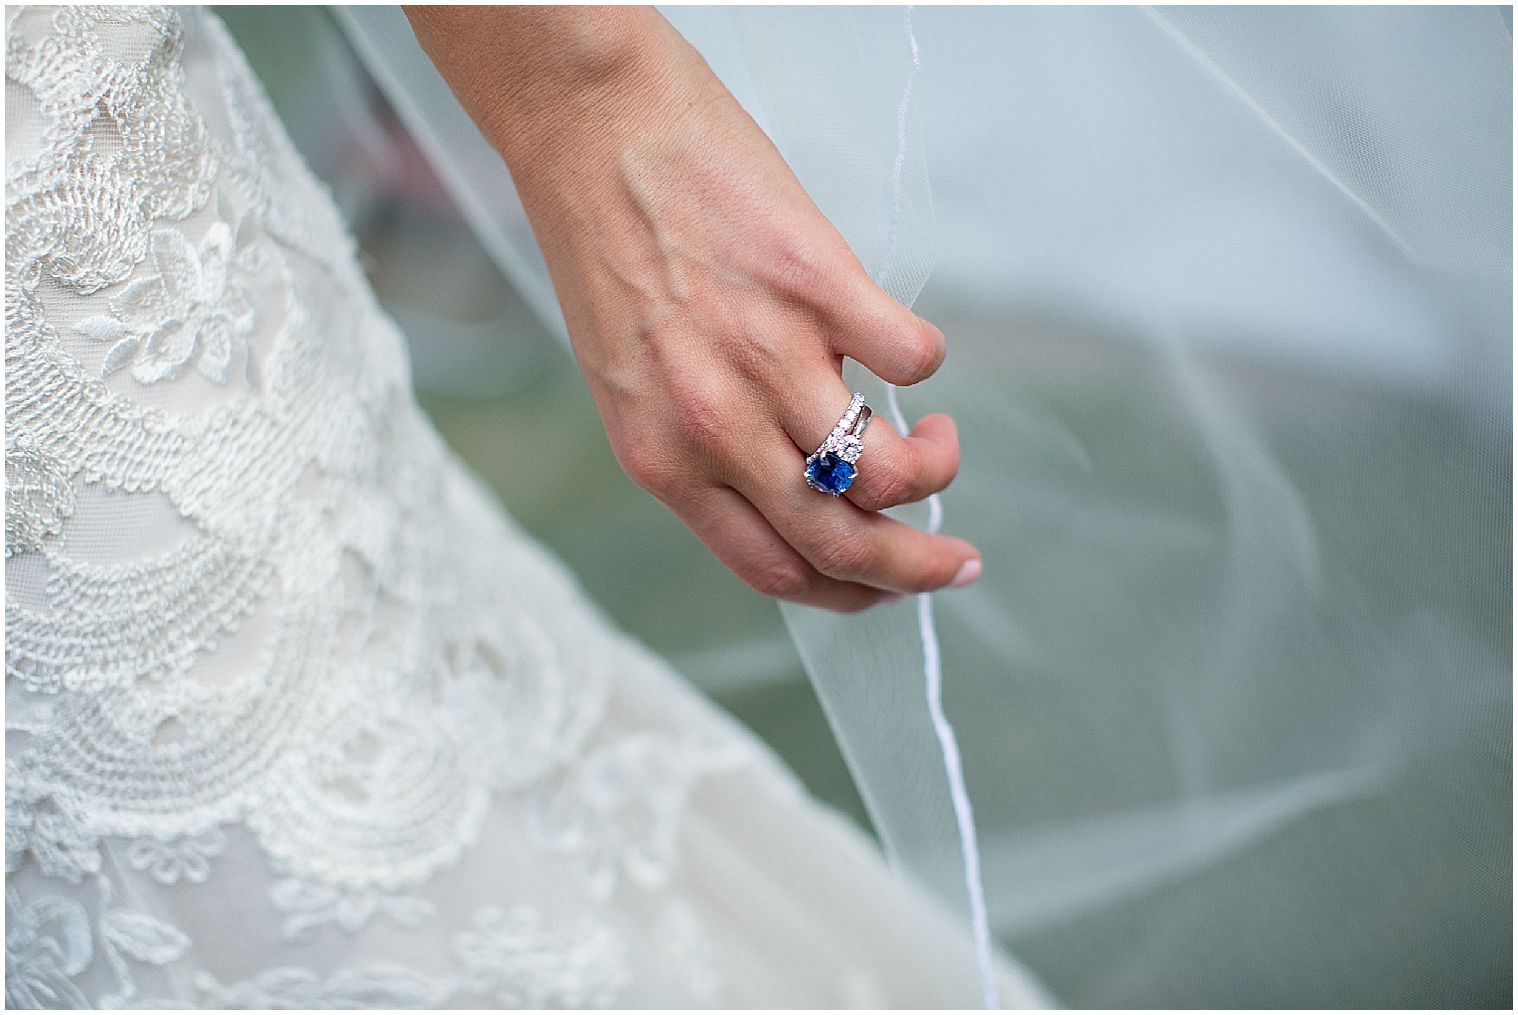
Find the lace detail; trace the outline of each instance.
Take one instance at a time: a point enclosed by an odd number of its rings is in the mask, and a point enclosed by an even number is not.
[[[842,865],[872,907],[895,890],[872,852],[834,830],[763,751],[597,615],[561,568],[520,533],[442,443],[413,400],[403,338],[376,305],[333,204],[293,151],[236,48],[216,18],[191,9],[70,7],[11,10],[7,43],[6,292],[7,1003],[12,1006],[394,1007],[720,1003],[746,999],[744,977],[824,1006],[843,998],[840,969],[858,965],[848,907],[723,911],[710,867],[748,871],[750,900],[782,894],[762,860],[732,865],[724,835],[695,836],[692,812],[704,784],[741,779],[743,806],[723,812],[730,836],[781,823],[850,852]],[[815,970],[803,978],[773,961],[789,921],[805,929]],[[772,919],[770,941],[748,924]]]
[[[22,478],[12,551],[40,552],[47,563],[42,609],[8,606],[7,674],[37,693],[70,690],[21,754],[29,794],[67,793],[67,808],[100,833],[204,842],[220,822],[245,821],[292,872],[361,888],[417,881],[459,854],[491,789],[506,780],[526,784],[573,751],[600,713],[604,662],[519,648],[567,643],[543,628],[584,614],[560,579],[560,614],[524,610],[494,576],[523,568],[504,554],[477,551],[509,540],[479,492],[459,473],[408,398],[402,342],[355,279],[285,271],[276,327],[263,329],[271,391],[225,403],[185,397],[171,415],[138,406],[131,390],[109,392],[91,380],[53,320],[70,317],[85,346],[106,345],[99,370],[108,375],[130,362],[132,383],[159,386],[191,369],[218,383],[255,342],[255,316],[246,276],[311,248],[280,244],[265,226],[272,195],[292,193],[265,159],[222,173],[232,158],[185,97],[182,24],[174,12],[68,9],[22,13],[7,53],[9,79],[33,93],[52,124],[44,150],[8,175],[10,310],[8,471]],[[169,553],[103,566],[74,556],[64,528],[75,483],[162,492],[192,534]],[[273,615],[268,636],[237,680],[213,685],[197,671],[260,606]],[[448,647],[459,642],[513,661],[508,680],[447,671]],[[231,123],[267,121],[267,111],[245,108],[255,89],[246,82],[223,92]],[[333,636],[345,620],[371,621],[389,603],[392,623],[370,625],[362,645],[343,645]],[[493,747],[519,729],[530,749],[505,773]],[[300,235],[312,248],[346,249],[346,237]],[[439,530],[442,516],[465,528],[462,539]],[[336,519],[341,504],[372,505]],[[357,588],[342,568],[357,561]]]
[[[301,942],[315,939],[323,927],[330,926],[349,934],[356,933],[377,916],[383,916],[403,925],[417,926],[434,914],[433,908],[425,899],[370,890],[347,890],[328,884],[285,878],[272,886],[271,898],[276,909],[286,916],[281,930],[285,940]]]
[[[82,903],[62,896],[47,896],[16,910],[8,902],[6,943],[7,1007],[128,1007],[141,1001],[137,976],[144,967],[163,967],[183,957],[191,945],[188,936],[150,913],[113,905],[111,881],[100,879],[96,883],[99,914],[93,921]],[[93,964],[99,964],[110,978],[111,988],[99,996],[97,1005],[90,1005],[74,980]],[[158,1002],[147,1002],[147,1006],[161,1006]]]
[[[206,881],[210,873],[210,860],[222,852],[226,842],[225,834],[217,827],[199,835],[182,837],[176,840],[164,841],[154,838],[142,838],[132,842],[127,855],[131,866],[140,871],[146,871],[156,880],[165,884],[174,884],[182,879],[197,883]]]
[[[440,1007],[451,995],[453,984],[447,980],[426,977],[400,966],[375,964],[342,970],[326,978],[305,968],[288,967],[270,970],[250,980],[224,986],[209,974],[201,974],[196,981],[199,1003],[206,1008],[297,1010],[310,1009],[322,1010],[371,1008],[390,1009],[418,1009]]]
[[[67,795],[51,796],[46,789],[39,789],[22,769],[8,761],[6,781],[6,838],[7,872],[18,870],[29,856],[44,875],[77,884],[88,876],[98,874],[102,865],[98,832],[84,824],[67,805]]]
[[[544,927],[541,913],[520,905],[508,913],[486,906],[477,912],[472,929],[455,935],[451,947],[461,972],[451,976],[430,976],[398,964],[374,964],[342,970],[327,978],[306,968],[288,967],[268,971],[246,981],[224,986],[205,973],[196,978],[197,1000],[200,1006],[273,1009],[408,1008],[438,1007],[466,996],[486,998],[500,1006],[536,1008],[605,1006],[614,1002],[617,990],[631,978],[619,940],[607,927],[587,921],[557,935]]]
[[[178,229],[161,229],[154,232],[149,248],[157,273],[134,281],[109,302],[113,314],[88,318],[77,323],[78,332],[110,346],[100,369],[105,376],[131,362],[133,378],[145,384],[178,377],[192,364],[209,380],[226,382],[234,358],[240,355],[247,361],[247,344],[254,327],[254,314],[241,275],[254,274],[264,261],[260,248],[240,243],[246,216],[235,226],[219,216],[197,248]]]
[[[70,8],[16,13],[5,54],[8,94],[40,127],[7,164],[7,556],[18,564],[6,611],[8,690],[17,708],[8,739],[7,872],[26,870],[105,898],[128,869],[163,885],[214,885],[230,826],[248,830],[277,877],[263,902],[290,943],[361,934],[380,923],[417,928],[438,914],[412,891],[455,863],[474,842],[493,795],[543,787],[545,849],[581,857],[586,896],[607,901],[624,869],[645,885],[667,884],[686,785],[708,770],[679,737],[606,730],[609,676],[630,649],[606,635],[561,572],[520,537],[442,445],[411,400],[403,343],[352,265],[353,246],[328,198],[300,164],[223,29],[212,19],[159,8]],[[446,976],[375,963],[326,973],[282,966],[224,986],[209,970],[191,977],[203,1004],[433,1004],[466,992],[514,1005],[611,1003],[627,977],[623,942],[609,923],[554,931],[539,910],[482,906],[458,936]],[[134,1001],[133,965],[165,966],[186,958],[191,938],[159,917],[55,894],[14,908],[7,939],[9,1000],[20,1006]],[[144,555],[75,538],[80,492],[94,487],[155,500],[171,545]],[[82,973],[106,968],[115,986],[89,998],[75,985]],[[187,81],[186,52],[199,52],[213,80]],[[107,840],[119,843],[120,872],[104,859]]]
[[[747,756],[737,745],[704,744],[695,738],[649,731],[635,733],[586,753],[580,763],[546,784],[540,798],[536,824],[542,839],[550,848],[578,857],[593,896],[605,900],[613,894],[621,878],[629,877],[646,889],[661,889],[677,870],[679,824],[691,786],[698,779],[738,766]]]
[[[6,945],[6,1007],[11,1008],[82,1008],[90,1006],[72,980],[91,963],[93,951],[90,923],[82,906],[71,900],[54,897],[37,901],[16,912],[7,912]]]
[[[608,928],[586,920],[565,932],[555,933],[544,927],[541,915],[529,907],[519,906],[507,912],[485,907],[476,916],[473,930],[459,935],[453,944],[473,989],[504,1006],[533,1008],[556,1007],[580,1008],[611,1005],[630,975],[620,941]]]
[[[42,549],[45,537],[59,535],[65,521],[73,514],[75,505],[70,478],[56,460],[38,450],[30,437],[19,437],[13,442],[8,442],[6,460],[6,557]]]

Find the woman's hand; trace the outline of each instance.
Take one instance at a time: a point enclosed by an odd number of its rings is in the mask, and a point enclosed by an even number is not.
[[[842,611],[864,609],[885,595],[967,584],[979,576],[979,554],[964,540],[923,533],[876,512],[944,489],[960,463],[955,426],[945,415],[927,416],[905,437],[878,415],[869,427],[856,481],[843,499],[812,491],[802,478],[803,458],[823,441],[850,400],[840,376],[842,357],[852,357],[889,382],[907,386],[931,376],[945,355],[943,335],[876,288],[832,225],[817,210],[773,146],[683,39],[651,8],[408,8],[418,38],[484,133],[505,157],[550,268],[578,360],[589,382],[617,458],[631,478],[675,512],[728,567],[764,594]]]

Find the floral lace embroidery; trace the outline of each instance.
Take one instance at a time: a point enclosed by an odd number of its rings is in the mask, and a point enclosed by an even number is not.
[[[320,928],[330,925],[350,934],[361,929],[377,916],[382,915],[403,925],[417,926],[433,914],[433,906],[422,898],[369,890],[344,890],[335,886],[285,878],[271,887],[271,898],[276,909],[287,915],[281,931],[287,941],[305,941],[315,939]]]
[[[590,751],[580,763],[543,787],[537,812],[539,834],[549,847],[575,856],[584,868],[592,896],[604,900],[611,896],[624,876],[646,889],[660,888],[676,873],[679,824],[691,786],[697,779],[737,767],[747,755],[739,746],[707,744],[695,737],[642,730]]]
[[[248,358],[248,339],[254,327],[254,313],[241,278],[248,265],[262,265],[261,250],[244,240],[242,224],[251,220],[245,216],[236,226],[218,217],[197,248],[176,228],[155,230],[149,246],[156,273],[132,282],[110,301],[112,313],[81,320],[76,328],[87,337],[110,345],[100,372],[106,376],[131,362],[133,377],[145,385],[180,376],[192,363],[201,374],[214,382],[226,382],[235,357]]]
[[[6,966],[6,1000],[8,1008],[67,1007],[92,1007],[73,981],[94,962],[103,960],[115,983],[115,989],[99,997],[98,1007],[128,1007],[140,999],[135,970],[140,965],[162,967],[184,956],[190,945],[188,937],[162,920],[143,911],[113,906],[110,882],[103,878],[95,879],[100,915],[92,922],[82,902],[59,896],[44,897],[18,909],[7,899]]]
[[[54,796],[36,786],[21,767],[8,759],[6,767],[6,873],[19,869],[29,856],[45,875],[78,884],[88,876],[98,874],[102,865],[98,833],[85,825],[67,806],[67,794]]]
[[[308,969],[287,967],[269,970],[248,981],[224,985],[206,972],[196,976],[197,1004],[203,1008],[296,1010],[307,1009],[418,1009],[438,1007],[451,996],[455,985],[447,979],[431,978],[397,965],[377,963],[360,967],[344,969],[326,978]]]
[[[610,721],[613,674],[651,665],[636,648],[607,632],[561,569],[523,538],[444,446],[411,399],[404,342],[369,293],[336,210],[290,146],[236,48],[214,18],[162,8],[64,8],[11,11],[6,53],[8,101],[44,126],[9,150],[6,177],[6,559],[18,587],[7,599],[6,868],[59,890],[23,897],[8,879],[7,1000],[12,1006],[167,1005],[282,1007],[425,1007],[466,999],[527,1006],[613,1004],[636,975],[618,923],[594,915],[623,892],[659,892],[679,875],[680,826],[695,782],[743,765],[749,750],[719,725],[681,714],[632,730]],[[360,961],[331,971],[283,966],[224,981],[197,963],[192,938],[161,914],[116,904],[123,880],[216,892],[233,835],[249,837],[271,874],[255,900],[285,945],[353,939],[381,928],[432,929],[440,914],[422,892],[474,845],[490,803],[505,796],[525,807],[524,840],[572,872],[583,907],[566,920],[526,904],[476,905],[466,928],[446,936],[450,968],[429,973],[400,962]],[[125,541],[104,561],[69,536],[93,486],[167,506],[180,537],[147,553]],[[717,990],[694,911],[667,912],[658,930],[697,997]],[[187,996],[153,1001],[137,986],[147,971]],[[197,88],[187,81],[185,53],[200,46]],[[86,997],[80,982],[110,985]]]
[[[127,858],[132,867],[140,871],[146,871],[156,880],[165,884],[173,884],[183,880],[198,883],[206,881],[210,873],[210,860],[222,852],[226,843],[225,834],[217,827],[202,833],[167,841],[149,837],[135,839],[128,849]]]
[[[90,923],[83,906],[69,899],[54,897],[39,900],[14,913],[7,912],[6,945],[6,1008],[88,1008],[89,1003],[74,985],[73,979],[91,963],[93,951]]]
[[[608,927],[586,921],[564,933],[545,929],[541,915],[529,907],[519,906],[505,912],[489,906],[476,913],[473,930],[457,935],[454,946],[473,992],[482,993],[503,1006],[532,1008],[557,1007],[580,1008],[610,1005],[630,975],[620,941]]]
[[[484,998],[500,1006],[534,1008],[556,1007],[579,1008],[610,1005],[631,975],[620,940],[606,926],[584,921],[564,932],[548,931],[539,913],[525,905],[506,911],[487,906],[477,912],[471,929],[456,934],[451,945],[461,972],[451,976],[428,976],[399,964],[379,963],[343,970],[327,978],[298,966],[270,970],[248,981],[224,985],[204,972],[195,978],[200,1006],[274,1009],[393,1008],[433,1008],[466,996]]]

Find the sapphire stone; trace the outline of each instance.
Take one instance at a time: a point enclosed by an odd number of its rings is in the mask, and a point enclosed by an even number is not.
[[[818,456],[808,463],[806,470],[807,477],[814,486],[823,491],[835,495],[840,495],[849,488],[855,478],[856,470],[855,466],[831,453],[825,453]]]

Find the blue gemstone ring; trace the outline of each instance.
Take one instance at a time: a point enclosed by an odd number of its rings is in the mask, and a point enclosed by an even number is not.
[[[805,480],[812,489],[837,497],[844,493],[852,484],[857,474],[857,461],[863,449],[862,436],[873,414],[862,394],[855,393],[842,417],[819,448],[806,459],[804,473]]]

